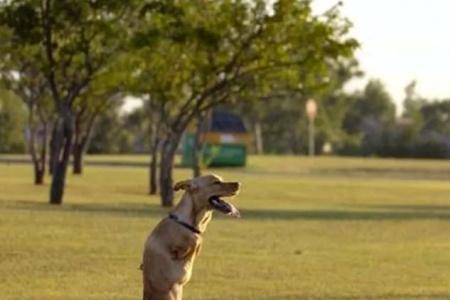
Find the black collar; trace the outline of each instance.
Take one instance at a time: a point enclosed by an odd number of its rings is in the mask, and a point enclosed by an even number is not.
[[[201,233],[198,229],[191,225],[179,219],[178,216],[175,215],[170,213],[169,216],[169,218],[173,220],[177,223],[191,231],[197,234],[201,234]]]

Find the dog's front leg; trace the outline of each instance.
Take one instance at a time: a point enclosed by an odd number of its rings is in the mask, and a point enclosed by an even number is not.
[[[198,251],[197,250],[199,245],[201,245],[201,241],[202,241],[201,237],[196,235],[194,236],[188,236],[181,239],[173,243],[169,248],[172,259],[177,260],[188,260],[195,256]]]
[[[171,247],[170,251],[172,259],[177,260],[184,260],[191,256],[195,251],[195,246],[174,246],[172,247]]]

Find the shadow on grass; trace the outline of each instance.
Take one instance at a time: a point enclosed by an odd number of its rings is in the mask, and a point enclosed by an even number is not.
[[[19,210],[47,211],[50,212],[69,212],[95,214],[104,214],[114,216],[139,217],[161,217],[167,214],[168,210],[156,204],[136,203],[82,203],[55,205],[51,205],[47,203],[42,203],[24,200],[20,201],[15,201],[15,206],[7,206],[8,209]]]
[[[445,180],[450,178],[450,169],[431,169],[409,168],[373,168],[355,167],[350,168],[331,168],[312,170],[309,172],[313,175],[333,175],[337,176],[358,177],[363,176],[369,177],[384,178],[409,179],[424,179],[431,180],[435,179],[440,180]]]
[[[388,210],[400,210],[421,212],[446,212],[450,213],[450,205],[440,205],[436,204],[436,205],[431,204],[429,205],[369,205],[361,206],[361,207]]]
[[[240,209],[243,220],[301,220],[324,221],[363,221],[390,220],[394,221],[419,220],[450,220],[450,206],[438,205],[396,205],[391,206],[365,206],[363,210],[301,210],[275,209],[271,210],[267,209]],[[58,206],[25,200],[21,201],[9,202],[5,208],[15,210],[27,210],[55,212],[69,212],[95,214],[104,214],[114,216],[137,217],[164,217],[169,210],[156,204],[144,203],[78,203],[72,204],[68,203]]]
[[[344,296],[326,296],[302,295],[287,295],[268,297],[263,297],[258,299],[265,300],[289,300],[293,299],[316,300],[325,300],[323,299],[332,300],[375,300],[390,299],[399,300],[403,299],[407,300],[420,299],[431,299],[435,300],[442,299],[450,299],[450,294],[444,293],[423,294],[403,293],[385,293],[387,294],[371,295],[366,295]]]
[[[431,209],[422,211],[409,209],[401,210],[397,209],[393,211],[385,210],[366,210],[362,211],[354,210],[350,211],[346,210],[270,210],[248,209],[241,209],[242,219],[277,220],[318,220],[323,221],[350,220],[360,221],[387,220],[399,221],[406,220],[428,220],[439,219],[450,220],[450,209],[443,211],[433,210]]]
[[[341,168],[304,168],[296,170],[284,170],[261,168],[252,168],[251,166],[247,168],[239,171],[243,173],[260,176],[297,176],[310,177],[335,178],[352,178],[365,179],[370,178],[406,180],[446,180],[450,179],[450,169],[431,169],[409,168],[365,168],[361,167]]]

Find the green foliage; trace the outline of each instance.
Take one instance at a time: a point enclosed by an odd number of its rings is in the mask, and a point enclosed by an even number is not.
[[[434,131],[447,136],[450,137],[450,99],[446,99],[448,100],[437,101],[423,105],[421,112],[423,119],[423,123],[422,131]]]
[[[0,17],[1,25],[7,27],[12,34],[8,53],[12,63],[11,70],[21,70],[21,64],[30,64],[46,78],[55,101],[72,102],[85,89],[92,78],[106,66],[117,52],[124,47],[124,38],[126,38],[127,27],[125,22],[133,10],[133,1],[77,1],[69,0],[59,1],[49,0],[45,1],[27,0],[20,0],[1,4]]]
[[[321,16],[313,16],[309,1],[290,0],[276,1],[270,9],[266,1],[150,1],[143,3],[136,1],[50,1],[21,0],[2,4],[1,24],[9,29],[10,70],[18,70],[23,59],[47,78],[54,100],[73,103],[76,111],[84,108],[88,100],[87,109],[102,107],[104,95],[113,89],[130,92],[137,96],[145,96],[150,102],[148,115],[153,122],[164,121],[166,131],[184,131],[196,110],[205,110],[224,102],[234,103],[240,99],[261,99],[282,91],[294,96],[295,101],[289,106],[301,107],[308,96],[338,89],[354,73],[349,66],[354,63],[353,52],[359,43],[347,35],[351,24],[341,16],[338,5]],[[297,116],[303,111],[296,111]]]
[[[405,110],[403,116],[399,118],[394,117],[393,104],[389,97],[383,90],[380,85],[369,82],[363,95],[355,95],[353,106],[349,108],[344,124],[346,131],[355,136],[360,135],[361,141],[356,148],[344,146],[340,153],[346,154],[375,155],[383,157],[405,157],[428,158],[450,158],[450,129],[448,123],[450,112],[449,100],[436,101],[432,102],[416,96],[414,90],[415,83],[407,87],[407,97],[405,101]]]
[[[111,154],[118,153],[148,153],[149,149],[149,144],[148,121],[145,109],[138,109],[126,114],[120,111],[121,105],[117,105],[105,111],[96,120],[95,124],[87,151],[93,154],[107,153]]]
[[[87,150],[90,153],[96,154],[101,153],[127,153],[131,152],[131,141],[132,139],[131,132],[125,131],[122,127],[123,121],[119,115],[117,109],[115,110],[111,110],[102,115],[97,119],[95,128],[92,133],[91,141]]]
[[[344,126],[347,132],[352,134],[360,132],[364,121],[370,118],[380,123],[392,121],[395,117],[395,107],[391,97],[387,92],[382,82],[378,80],[370,80],[367,84],[363,92],[354,96],[353,103],[349,109],[344,121]]]
[[[175,2],[155,2],[143,10],[144,18],[135,39],[135,46],[140,57],[137,61],[139,72],[135,78],[137,83],[134,87],[137,92],[151,94],[166,104],[166,119],[179,117],[178,112],[190,116],[192,109],[206,109],[221,102],[232,101],[246,92],[252,91],[254,96],[260,96],[279,89],[298,89],[299,81],[302,85],[302,91],[316,89],[325,84],[316,78],[330,77],[330,70],[342,60],[351,59],[358,42],[346,36],[349,24],[344,22],[337,10],[320,17],[313,17],[308,1],[277,1],[271,11],[263,0],[251,3],[242,1],[185,1]],[[147,45],[141,41],[148,41]]]
[[[416,122],[421,120],[420,119],[420,112],[421,108],[425,105],[426,101],[426,99],[424,99],[418,95],[417,95],[416,91],[417,81],[414,80],[405,87],[405,98],[403,104],[404,111],[403,114],[406,117],[410,118],[414,118]]]
[[[151,120],[148,117],[148,110],[145,108],[141,109],[137,109],[133,111],[122,116],[121,128],[130,134],[132,138],[128,147],[130,152],[137,153],[149,153],[150,146],[149,144],[150,138],[150,134],[149,129]]]
[[[25,127],[27,116],[27,114],[24,106],[17,97],[10,93],[0,89],[0,153],[20,153],[24,152],[25,148],[24,138],[25,134]]]
[[[403,129],[406,132],[413,132],[406,141],[401,139],[397,143],[398,147],[401,147],[401,144],[409,146],[409,148],[404,152],[399,154],[405,156],[405,152],[407,156],[426,158],[450,158],[450,128],[449,124],[450,108],[450,100],[441,100],[443,101],[425,102],[423,103],[419,112],[421,123],[416,123],[417,118],[411,118],[411,123]]]
[[[378,80],[370,80],[363,91],[354,93],[353,95],[347,96],[348,104],[343,120],[342,127],[347,135],[352,137],[343,141],[338,149],[338,153],[347,154],[372,155],[379,154],[384,146],[383,139],[384,129],[395,123],[395,106],[391,97],[386,90],[382,82]],[[355,148],[355,139],[360,138],[359,146]],[[351,145],[346,145],[347,141]]]

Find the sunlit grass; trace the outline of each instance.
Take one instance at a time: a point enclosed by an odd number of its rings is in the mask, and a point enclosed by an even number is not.
[[[202,253],[196,262],[193,279],[185,289],[185,299],[446,299],[450,298],[450,162],[432,161],[322,158],[270,157],[251,157],[247,168],[212,170],[227,179],[239,179],[243,184],[243,191],[236,201],[244,217],[240,220],[216,217],[208,228]],[[0,165],[0,299],[141,299],[140,259],[143,243],[149,231],[168,212],[158,206],[159,198],[146,195],[147,172],[145,168],[87,167],[83,177],[69,176],[64,206],[58,207],[47,205],[48,186],[38,187],[32,185],[31,167],[24,165]],[[176,169],[176,179],[188,177],[190,170]],[[125,161],[145,161],[149,158],[126,156]],[[119,156],[100,159],[121,161]]]

